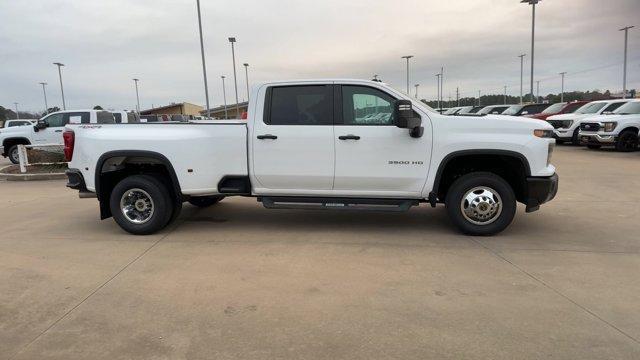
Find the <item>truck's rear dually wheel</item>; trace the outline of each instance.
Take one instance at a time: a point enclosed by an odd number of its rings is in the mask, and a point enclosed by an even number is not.
[[[515,215],[516,205],[516,200],[514,192],[510,185],[501,177],[489,172],[474,172],[463,176],[456,180],[448,190],[445,202],[448,214],[452,221],[463,232],[470,235],[492,235],[505,229],[512,221]]]
[[[110,197],[110,204],[111,212],[117,224],[127,232],[138,235],[150,234],[159,231],[167,225],[173,213],[173,202],[169,196],[169,192],[165,185],[155,177],[148,175],[137,175],[126,177],[115,185]]]

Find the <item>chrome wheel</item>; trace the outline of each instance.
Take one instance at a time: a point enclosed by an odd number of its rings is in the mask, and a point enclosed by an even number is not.
[[[460,208],[465,219],[470,222],[477,225],[487,225],[493,223],[500,215],[502,211],[502,201],[497,191],[491,188],[483,186],[475,187],[465,193],[461,200]]]
[[[18,147],[14,147],[11,151],[9,155],[10,159],[14,164],[18,164],[19,162],[19,151]]]
[[[139,188],[133,188],[126,191],[122,196],[120,202],[120,209],[127,220],[136,224],[142,224],[150,220],[154,213],[154,202],[150,195],[145,191]]]

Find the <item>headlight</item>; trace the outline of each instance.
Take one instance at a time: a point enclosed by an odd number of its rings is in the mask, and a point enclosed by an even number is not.
[[[537,129],[539,130],[534,130],[533,135],[534,133],[534,136],[542,138],[552,138],[553,136],[553,131],[551,130],[545,130]]]
[[[617,122],[603,122],[604,132],[611,132],[616,128],[617,124]]]
[[[551,142],[553,143],[549,143],[548,148],[547,166],[549,166],[551,162],[552,155],[555,147],[555,142]]]
[[[562,123],[562,127],[564,128],[568,128],[573,124],[573,120],[563,120]]]

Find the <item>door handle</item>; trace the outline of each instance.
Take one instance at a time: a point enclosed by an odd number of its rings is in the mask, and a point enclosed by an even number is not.
[[[261,139],[269,139],[273,140],[277,139],[277,136],[270,134],[265,134],[263,135],[259,135],[258,134],[257,139],[263,140]]]
[[[55,130],[55,132],[62,132],[62,130]]]
[[[351,134],[347,135],[339,136],[339,139],[342,140],[359,140],[360,138],[361,137],[356,135]]]

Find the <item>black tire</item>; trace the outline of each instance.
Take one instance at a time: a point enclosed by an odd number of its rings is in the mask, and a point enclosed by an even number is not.
[[[638,135],[635,131],[631,130],[625,130],[620,133],[616,142],[615,147],[616,151],[623,152],[629,152],[637,150],[638,146]]]
[[[576,145],[577,146],[581,145],[581,143],[579,137],[579,132],[580,128],[579,127],[575,129],[572,135],[571,142],[572,145]]]
[[[136,175],[123,178],[114,188],[110,197],[110,209],[116,223],[123,229],[131,234],[140,235],[152,234],[162,229],[168,224],[171,217],[174,212],[174,203],[167,188],[161,180],[149,175]],[[131,220],[125,215],[121,209],[121,200],[126,192],[133,189],[144,190],[152,202],[152,207],[153,211],[145,221],[141,223],[137,223]],[[139,193],[137,190],[134,192]]]
[[[10,147],[7,153],[9,160],[14,164],[19,164],[19,156],[18,145],[14,145]]]
[[[462,232],[468,235],[473,235],[486,236],[495,234],[500,232],[510,225],[515,215],[516,209],[516,200],[514,192],[511,186],[502,178],[495,174],[487,172],[473,172],[465,175],[456,180],[449,189],[446,196],[445,203],[449,217]],[[501,210],[492,221],[485,224],[477,224],[468,219],[465,216],[462,209],[463,203],[463,198],[466,193],[477,187],[487,187],[498,193],[501,200]]]
[[[195,206],[203,208],[208,207],[217,203],[224,199],[224,196],[218,195],[214,196],[206,196],[192,197],[187,201],[191,204]]]
[[[564,140],[556,139],[556,144],[561,145],[565,143],[565,142]]]
[[[601,148],[601,145],[588,144],[587,147],[589,149],[596,150]]]

